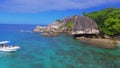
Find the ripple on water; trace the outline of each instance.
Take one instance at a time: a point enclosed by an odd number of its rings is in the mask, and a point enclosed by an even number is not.
[[[24,33],[16,32],[16,31],[13,33],[5,32],[5,35],[3,32],[1,33],[2,35],[0,39],[6,39],[11,40],[17,42],[17,46],[18,44],[21,48],[19,51],[10,53],[6,53],[4,52],[0,53],[0,68],[119,68],[120,66],[120,48],[112,50],[104,49],[93,47],[88,44],[81,43],[81,42],[70,37],[61,35],[62,36],[53,37],[51,38],[38,35],[40,34],[28,33]],[[6,36],[6,34],[10,34]]]

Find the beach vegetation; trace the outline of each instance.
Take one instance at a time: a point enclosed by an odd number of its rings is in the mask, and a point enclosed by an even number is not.
[[[111,8],[104,9],[102,10],[89,13],[85,13],[84,11],[83,16],[87,16],[91,18],[97,22],[99,29],[102,33],[112,36],[120,34],[120,9],[118,8],[111,7]]]
[[[72,22],[74,21],[68,21],[66,25],[68,28],[72,28],[74,23]]]

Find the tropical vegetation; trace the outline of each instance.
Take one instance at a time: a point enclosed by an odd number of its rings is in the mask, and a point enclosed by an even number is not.
[[[91,18],[96,21],[101,32],[102,33],[112,36],[119,35],[120,33],[120,9],[118,8],[110,7],[112,8],[109,8],[102,10],[89,13],[87,13],[83,12],[83,16],[87,16]]]
[[[72,28],[73,24],[73,22],[72,21],[68,21],[66,25],[68,28]]]

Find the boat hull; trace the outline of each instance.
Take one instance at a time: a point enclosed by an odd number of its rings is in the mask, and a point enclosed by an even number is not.
[[[12,47],[2,47],[1,46],[0,51],[4,51],[8,52],[13,51],[17,51],[17,50],[21,48],[17,46],[16,46]]]

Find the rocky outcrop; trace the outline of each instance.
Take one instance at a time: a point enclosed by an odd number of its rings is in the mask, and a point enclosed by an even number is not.
[[[64,18],[60,21],[57,21],[47,26],[37,26],[35,30],[33,31],[36,32],[55,32],[59,33],[63,32],[71,34],[98,34],[99,32],[96,22],[91,19],[87,17],[81,16],[70,16],[72,17]],[[73,22],[73,24],[72,28],[69,28],[65,25],[68,24],[69,21]]]
[[[44,29],[45,31],[47,27],[45,26],[36,26],[36,29],[35,27],[34,32],[44,32]]]
[[[42,32],[41,35],[44,36],[50,37],[57,36],[62,33],[66,33],[71,35],[73,36],[77,36],[77,35],[80,37],[75,37],[78,39],[83,42],[93,44],[95,46],[105,48],[116,48],[116,44],[117,44],[119,43],[120,45],[120,41],[115,41],[110,39],[112,38],[106,35],[102,35],[102,37],[99,33],[99,30],[96,22],[88,17],[80,16],[70,16],[72,17],[65,18],[61,19],[63,20],[57,21],[47,26],[36,26],[36,29],[35,27],[34,32]],[[72,25],[73,24],[71,28],[70,28],[66,25],[70,24],[71,26],[71,23],[68,22],[72,22]]]
[[[40,35],[45,36],[51,37],[56,36],[63,32],[66,32],[64,31],[68,28],[65,27],[65,20],[60,22],[57,21],[53,23],[48,25],[49,26],[36,26],[36,29],[35,27],[34,32],[42,32],[42,34]]]
[[[64,33],[62,32],[67,33],[71,35],[82,34],[80,35],[87,34],[99,34],[98,26],[97,26],[96,22],[89,18],[90,17],[80,16],[70,16],[72,17],[64,18],[62,20],[54,22],[55,23],[50,24],[47,26],[36,26],[36,29],[35,27],[34,32],[49,32],[47,33],[52,32],[51,34],[58,33]],[[71,24],[72,23],[72,27],[68,27],[68,24]],[[69,23],[70,21],[71,23]]]
[[[72,30],[72,34],[99,34],[99,30],[96,22],[88,17],[83,16],[81,17],[79,16],[75,16],[71,18],[74,23]]]
[[[64,26],[64,23],[61,23],[57,21],[47,26],[36,26],[36,29],[35,27],[34,32],[61,32],[66,28],[62,27]]]

